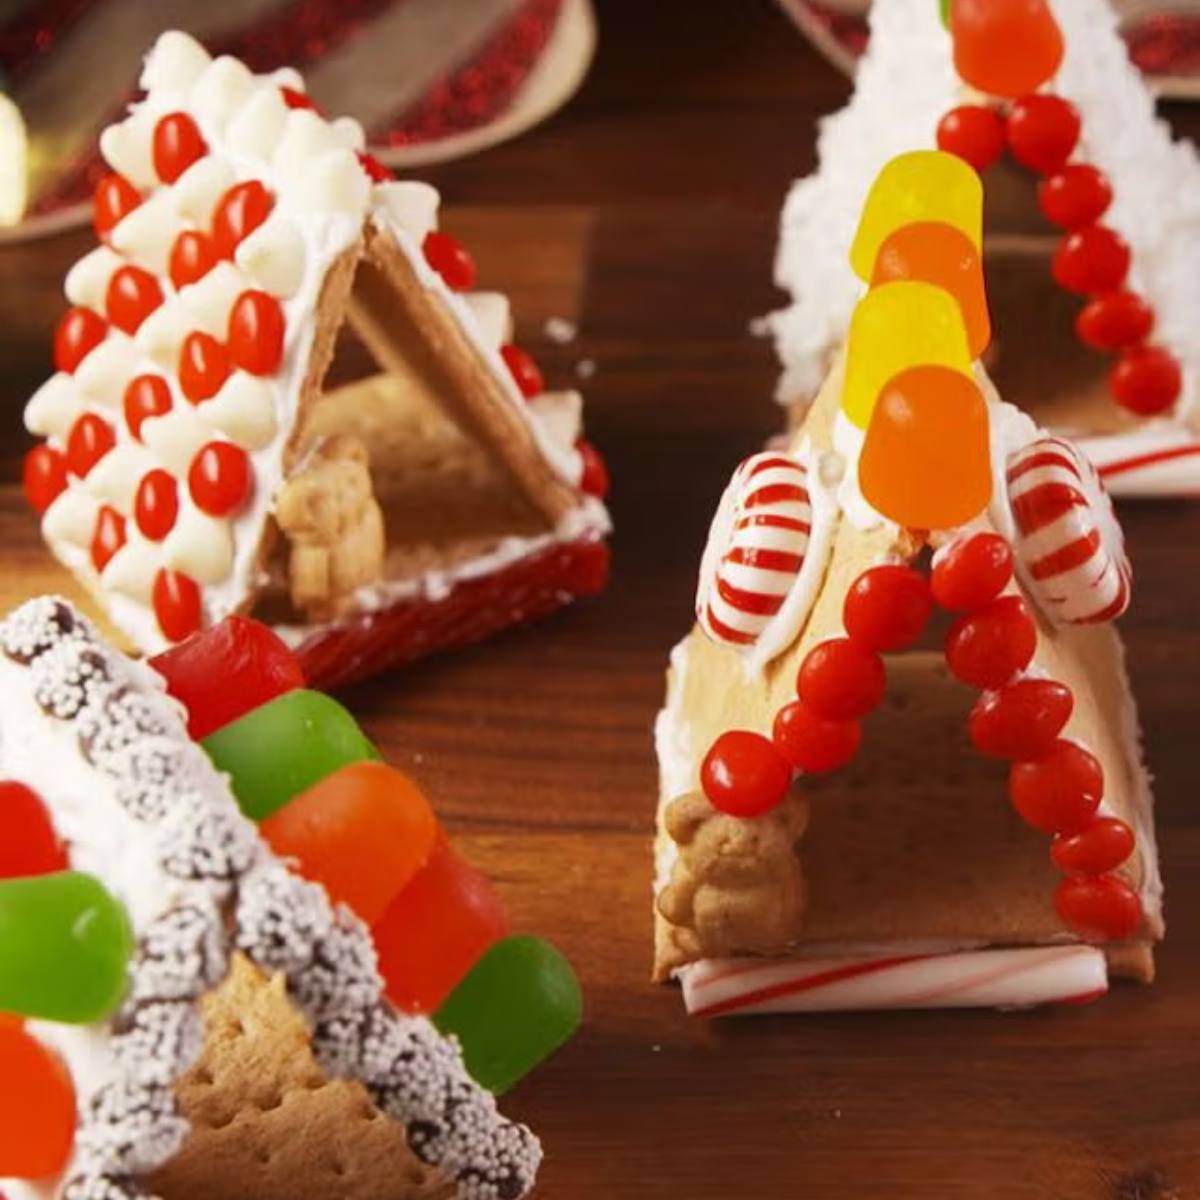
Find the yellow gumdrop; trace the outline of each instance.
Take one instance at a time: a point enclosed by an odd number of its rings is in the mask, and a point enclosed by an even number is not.
[[[880,246],[895,230],[913,222],[939,222],[949,224],[961,230],[979,251],[982,246],[982,220],[983,190],[981,180],[973,168],[958,156],[936,150],[908,152],[891,159],[878,174],[867,196],[850,252],[851,266],[863,281],[870,281]]]
[[[846,364],[841,403],[849,420],[865,431],[881,389],[896,374],[913,366],[942,365],[970,376],[971,359],[962,311],[956,299],[946,290],[926,282],[904,280],[875,287],[863,297],[852,314],[847,343]]]

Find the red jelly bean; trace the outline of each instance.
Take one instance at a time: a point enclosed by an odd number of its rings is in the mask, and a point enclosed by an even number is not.
[[[57,370],[73,374],[80,362],[107,336],[107,323],[91,309],[75,307],[68,310],[61,319],[56,329],[54,344],[54,360]]]
[[[281,695],[304,686],[305,680],[295,656],[282,640],[264,624],[239,616],[230,616],[212,628],[150,660],[152,666],[165,678],[168,690],[188,711],[188,734],[196,741]]]
[[[1102,875],[1097,877],[1069,877],[1060,883],[1054,895],[1055,909],[1063,923],[1082,936],[1096,942],[1117,941],[1131,936],[1142,923],[1142,910],[1138,895],[1128,883],[1114,875]]]
[[[939,122],[936,133],[937,146],[940,150],[960,157],[981,173],[996,162],[1004,151],[1006,139],[1004,123],[993,109],[982,105],[963,105],[950,110]]]
[[[148,540],[161,541],[166,537],[174,526],[178,515],[178,489],[174,477],[164,470],[156,468],[148,472],[140,482],[135,496],[134,507],[135,519],[139,530]]]
[[[544,391],[544,378],[534,359],[524,350],[514,344],[507,344],[501,347],[501,354],[521,393],[529,400]]]
[[[1080,116],[1074,105],[1061,97],[1036,92],[1016,100],[1008,117],[1007,132],[1010,151],[1015,159],[1028,168],[1044,175],[1053,174],[1061,169],[1076,146],[1080,130]]]
[[[485,951],[509,932],[508,920],[489,881],[440,839],[426,864],[398,894],[372,930],[381,970],[390,1000],[404,1011],[429,1014],[435,1011]]]
[[[582,464],[582,470],[579,487],[583,493],[603,499],[607,496],[610,486],[610,478],[605,460],[590,442],[580,439],[576,444],[576,449],[580,456]]]
[[[123,401],[123,410],[127,426],[132,436],[140,442],[143,422],[147,419],[167,414],[172,408],[171,392],[166,379],[160,376],[147,374],[134,377],[125,390]]]
[[[430,859],[438,832],[437,821],[424,795],[411,779],[396,769],[379,762],[359,762],[344,766],[287,803],[260,824],[262,835],[279,856],[296,861],[303,875],[321,884],[334,902],[346,903],[369,925],[380,919],[396,896]]]
[[[1134,832],[1124,821],[1111,817],[1098,817],[1081,831],[1073,835],[1056,838],[1051,847],[1051,858],[1057,869],[1070,874],[1099,875],[1115,869],[1125,862],[1133,852],[1135,845]]]
[[[732,730],[722,734],[715,740],[702,763],[701,780],[705,794],[714,808],[729,815],[748,818],[762,815],[776,807],[785,799],[791,781],[792,770],[777,748],[766,737],[750,731]]]
[[[1109,207],[1113,193],[1107,177],[1093,165],[1084,163],[1071,163],[1042,181],[1038,193],[1041,210],[1050,221],[1069,231],[1095,224]]]
[[[36,513],[42,514],[67,487],[67,464],[63,455],[52,447],[42,444],[31,449],[25,457],[23,469],[23,488],[27,501]]]
[[[377,158],[373,155],[365,152],[358,152],[357,157],[360,164],[370,179],[375,182],[391,182],[394,178],[392,171]]]
[[[272,210],[274,203],[273,196],[262,183],[252,180],[234,186],[223,195],[214,212],[212,230],[214,244],[219,256],[225,259],[232,259],[237,245],[264,222]]]
[[[930,585],[934,600],[942,607],[950,611],[971,611],[981,607],[998,595],[1007,585],[1013,574],[1013,555],[1008,542],[996,533],[980,533],[956,541],[936,556],[931,574]]]
[[[154,128],[152,150],[154,167],[157,175],[164,183],[173,183],[196,161],[208,154],[208,148],[194,120],[187,113],[177,112],[161,117]]]
[[[152,603],[160,629],[165,637],[172,642],[180,642],[192,635],[199,629],[202,622],[202,601],[199,587],[193,579],[182,573],[162,568],[156,575],[152,590]]]
[[[113,173],[105,176],[97,183],[93,196],[93,226],[98,236],[102,238],[121,220],[141,204],[141,196],[137,189],[121,175]]]
[[[0,1176],[31,1180],[41,1180],[56,1176],[66,1167],[73,1145],[76,1122],[76,1102],[72,1081],[61,1061],[17,1022],[0,1023],[0,1079],[5,1080],[0,1092]]]
[[[186,397],[194,404],[214,396],[224,383],[230,372],[229,355],[225,345],[207,333],[196,331],[187,335],[182,344],[179,363],[179,378],[180,386]]]
[[[47,874],[67,869],[67,856],[42,801],[31,789],[18,782],[0,782],[0,811],[4,834],[0,839],[0,879]]]
[[[475,286],[477,271],[473,258],[459,240],[447,234],[435,230],[427,234],[423,243],[423,251],[428,264],[441,275],[448,288],[455,291],[467,291]]]
[[[1118,291],[1096,296],[1078,313],[1075,325],[1077,334],[1083,343],[1095,350],[1114,351],[1142,342],[1153,328],[1155,317],[1152,307],[1139,295],[1129,291]]]
[[[946,659],[952,673],[963,682],[980,689],[999,688],[1029,664],[1036,649],[1037,639],[1036,627],[1023,599],[1017,595],[999,596],[983,607],[956,620],[948,631],[945,647]]]
[[[244,292],[237,298],[230,312],[228,328],[228,349],[230,358],[235,365],[255,376],[269,376],[277,370],[283,355],[285,321],[282,307],[276,298],[263,291],[252,289]]]
[[[114,447],[116,439],[113,429],[103,418],[91,413],[85,413],[76,420],[68,435],[66,449],[66,463],[71,472],[79,478],[85,478],[96,463]]]
[[[1055,250],[1051,265],[1052,274],[1056,282],[1066,290],[1077,294],[1086,295],[1112,291],[1120,287],[1128,272],[1131,256],[1129,246],[1119,234],[1102,224],[1071,232]]]
[[[923,574],[909,567],[897,565],[886,565],[869,569],[859,576],[847,593],[843,611],[843,620],[848,636],[867,648],[881,653],[906,649],[918,640],[929,620],[933,603],[928,581]]]
[[[816,646],[807,654],[798,673],[797,690],[799,698],[816,714],[829,720],[846,721],[861,718],[876,708],[882,700],[886,682],[883,662],[877,654],[849,638],[833,638]]]
[[[1154,345],[1128,348],[1121,356],[1110,373],[1110,387],[1117,402],[1134,413],[1146,416],[1164,413],[1173,407],[1180,394],[1182,386],[1182,374],[1178,361],[1165,349]]]
[[[126,333],[133,334],[150,314],[161,305],[163,298],[162,291],[157,279],[147,271],[135,266],[128,265],[117,269],[110,278],[106,294],[106,311],[111,324]]]
[[[813,774],[830,772],[847,764],[856,754],[861,742],[861,728],[857,720],[832,720],[819,715],[801,701],[794,701],[784,706],[777,715],[773,727],[774,742],[786,761],[797,770]]]
[[[985,692],[978,700],[969,717],[968,729],[971,740],[978,751],[989,756],[1011,759],[1034,759],[1046,753],[1052,748],[1073,711],[1073,698],[1070,688],[1056,681],[1041,679],[1020,679],[996,691]]]
[[[207,444],[197,453],[190,467],[188,477],[190,495],[198,508],[212,516],[223,517],[232,515],[244,505],[250,493],[252,476],[249,458],[244,450],[230,442],[215,441]]]
[[[1092,819],[1103,795],[1103,773],[1100,763],[1089,751],[1066,739],[1058,739],[1047,753],[1034,760],[1015,763],[1011,769],[1009,787],[1011,800],[1023,819],[1041,832],[1055,834],[1073,834],[1085,828]]]
[[[204,277],[216,264],[219,257],[214,239],[204,232],[197,230],[185,230],[176,238],[169,256],[168,273],[174,287],[179,289]]]
[[[115,509],[108,505],[102,505],[99,511],[94,529],[90,550],[92,564],[98,573],[103,572],[110,559],[124,546],[126,539],[126,519]]]

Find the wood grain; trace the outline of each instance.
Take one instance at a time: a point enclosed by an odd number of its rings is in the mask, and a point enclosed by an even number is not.
[[[1200,662],[1200,507],[1154,502],[1123,510],[1138,579],[1134,609],[1124,622],[1158,793],[1169,929],[1155,988],[1121,987],[1091,1008],[1008,1015],[989,1013],[864,1014],[701,1025],[684,1018],[677,994],[650,985],[649,841],[656,788],[651,733],[668,648],[687,628],[697,558],[712,509],[733,464],[777,427],[772,349],[749,335],[748,321],[781,301],[769,283],[778,209],[787,181],[813,164],[815,118],[842,103],[848,87],[765,0],[702,4],[671,0],[600,0],[601,52],[584,90],[565,112],[520,141],[430,173],[450,204],[449,225],[469,235],[484,281],[517,297],[519,334],[557,385],[569,382],[580,359],[597,364],[587,385],[589,434],[607,453],[614,478],[615,574],[608,595],[538,626],[348,691],[345,698],[391,759],[420,778],[468,853],[498,880],[517,926],[553,937],[579,967],[589,1006],[583,1034],[512,1095],[508,1107],[537,1126],[549,1149],[540,1195],[557,1200],[766,1200],[788,1195],[841,1200],[1182,1200],[1200,1195],[1200,760],[1194,751],[1196,663]],[[65,582],[42,550],[18,495],[20,404],[45,371],[63,270],[87,245],[82,234],[0,253],[0,345],[6,437],[0,507],[3,605]],[[989,194],[993,218],[1012,232],[1039,231],[1026,186],[1007,176]],[[553,314],[579,321],[580,337],[568,347],[548,343],[541,324]],[[1169,114],[1181,130],[1200,133],[1200,112],[1175,108]]]

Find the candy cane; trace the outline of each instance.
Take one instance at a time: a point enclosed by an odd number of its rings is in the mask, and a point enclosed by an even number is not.
[[[782,453],[766,452],[749,457],[736,469],[713,522],[702,566],[696,601],[697,616],[703,629],[715,641],[742,647],[751,646],[781,608],[803,566],[811,535],[812,509],[806,465]]]
[[[1126,610],[1131,594],[1132,576],[1121,530],[1110,501],[1091,462],[1068,441],[1045,435],[1010,455],[1007,468],[1009,501],[1019,536],[1015,548],[1029,584],[1052,620],[1067,623],[1091,623],[1112,620]]]
[[[950,953],[819,959],[758,960],[703,960],[679,972],[688,1013],[693,1016],[752,1015],[767,1013],[958,1007],[1027,1007],[1042,1003],[1085,1002],[1107,991],[1107,962],[1103,952],[1089,945],[1065,945]]]

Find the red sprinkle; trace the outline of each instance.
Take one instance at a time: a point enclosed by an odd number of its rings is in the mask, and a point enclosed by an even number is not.
[[[791,782],[792,772],[787,762],[769,739],[751,731],[733,730],[721,734],[714,742],[703,762],[700,774],[704,793],[717,810],[737,817],[757,817],[770,811],[784,800]]]

